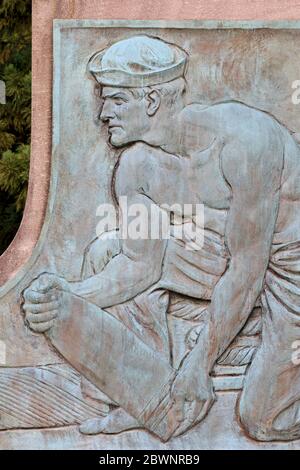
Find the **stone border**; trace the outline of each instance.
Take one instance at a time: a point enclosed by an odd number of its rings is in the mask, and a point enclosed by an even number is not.
[[[54,29],[89,28],[114,28],[118,27],[123,28],[141,28],[145,29],[149,28],[194,29],[248,29],[252,30],[257,29],[300,29],[300,20],[241,20],[243,21],[235,20],[234,21],[228,20],[189,20],[189,19],[180,21],[168,20],[99,20],[92,20],[87,19],[81,20],[65,19],[67,20],[53,19]]]

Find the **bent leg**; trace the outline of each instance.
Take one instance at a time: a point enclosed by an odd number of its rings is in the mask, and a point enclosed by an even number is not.
[[[239,403],[239,413],[241,423],[249,435],[255,439],[264,441],[279,440],[291,440],[300,438],[300,365],[293,362],[293,345],[300,337],[300,314],[291,307],[287,306],[271,289],[266,288],[263,298],[264,312],[262,339],[262,343],[248,371]]]
[[[65,293],[63,314],[56,324],[46,335],[54,347],[66,358],[69,363],[115,402],[121,406],[142,425],[164,439],[173,433],[178,424],[173,418],[170,401],[170,388],[176,373],[165,357],[155,352],[118,320],[108,313],[76,296],[69,293]]]
[[[166,314],[168,306],[169,295],[167,291],[160,289],[154,287],[125,303],[108,308],[105,310],[118,320],[133,333],[152,349],[165,356],[169,361],[170,351],[168,329]],[[87,278],[100,272],[120,250],[117,230],[104,234],[95,240],[86,248],[81,275],[83,279]],[[118,409],[112,409],[106,417],[100,416],[83,423],[80,427],[80,431],[85,434],[110,433],[114,433],[123,431],[141,426],[130,414],[121,408]],[[120,404],[114,402],[93,385],[89,386],[89,382],[83,379],[83,389],[89,396],[93,398],[115,406]]]

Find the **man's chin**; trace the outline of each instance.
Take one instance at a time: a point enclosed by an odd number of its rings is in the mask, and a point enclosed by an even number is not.
[[[118,139],[117,137],[111,136],[109,138],[109,143],[113,146],[119,148],[124,146],[130,143],[130,142],[126,140]]]

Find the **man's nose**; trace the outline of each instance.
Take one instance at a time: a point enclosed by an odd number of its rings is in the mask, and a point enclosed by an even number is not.
[[[111,104],[106,101],[104,101],[104,103],[100,112],[99,118],[104,122],[108,121],[108,120],[113,118],[115,115],[112,108]]]

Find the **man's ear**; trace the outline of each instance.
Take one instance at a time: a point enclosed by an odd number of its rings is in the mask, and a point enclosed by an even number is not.
[[[147,114],[150,116],[152,116],[155,114],[159,107],[161,102],[161,97],[158,91],[154,90],[153,90],[147,94],[146,98],[148,102]]]

